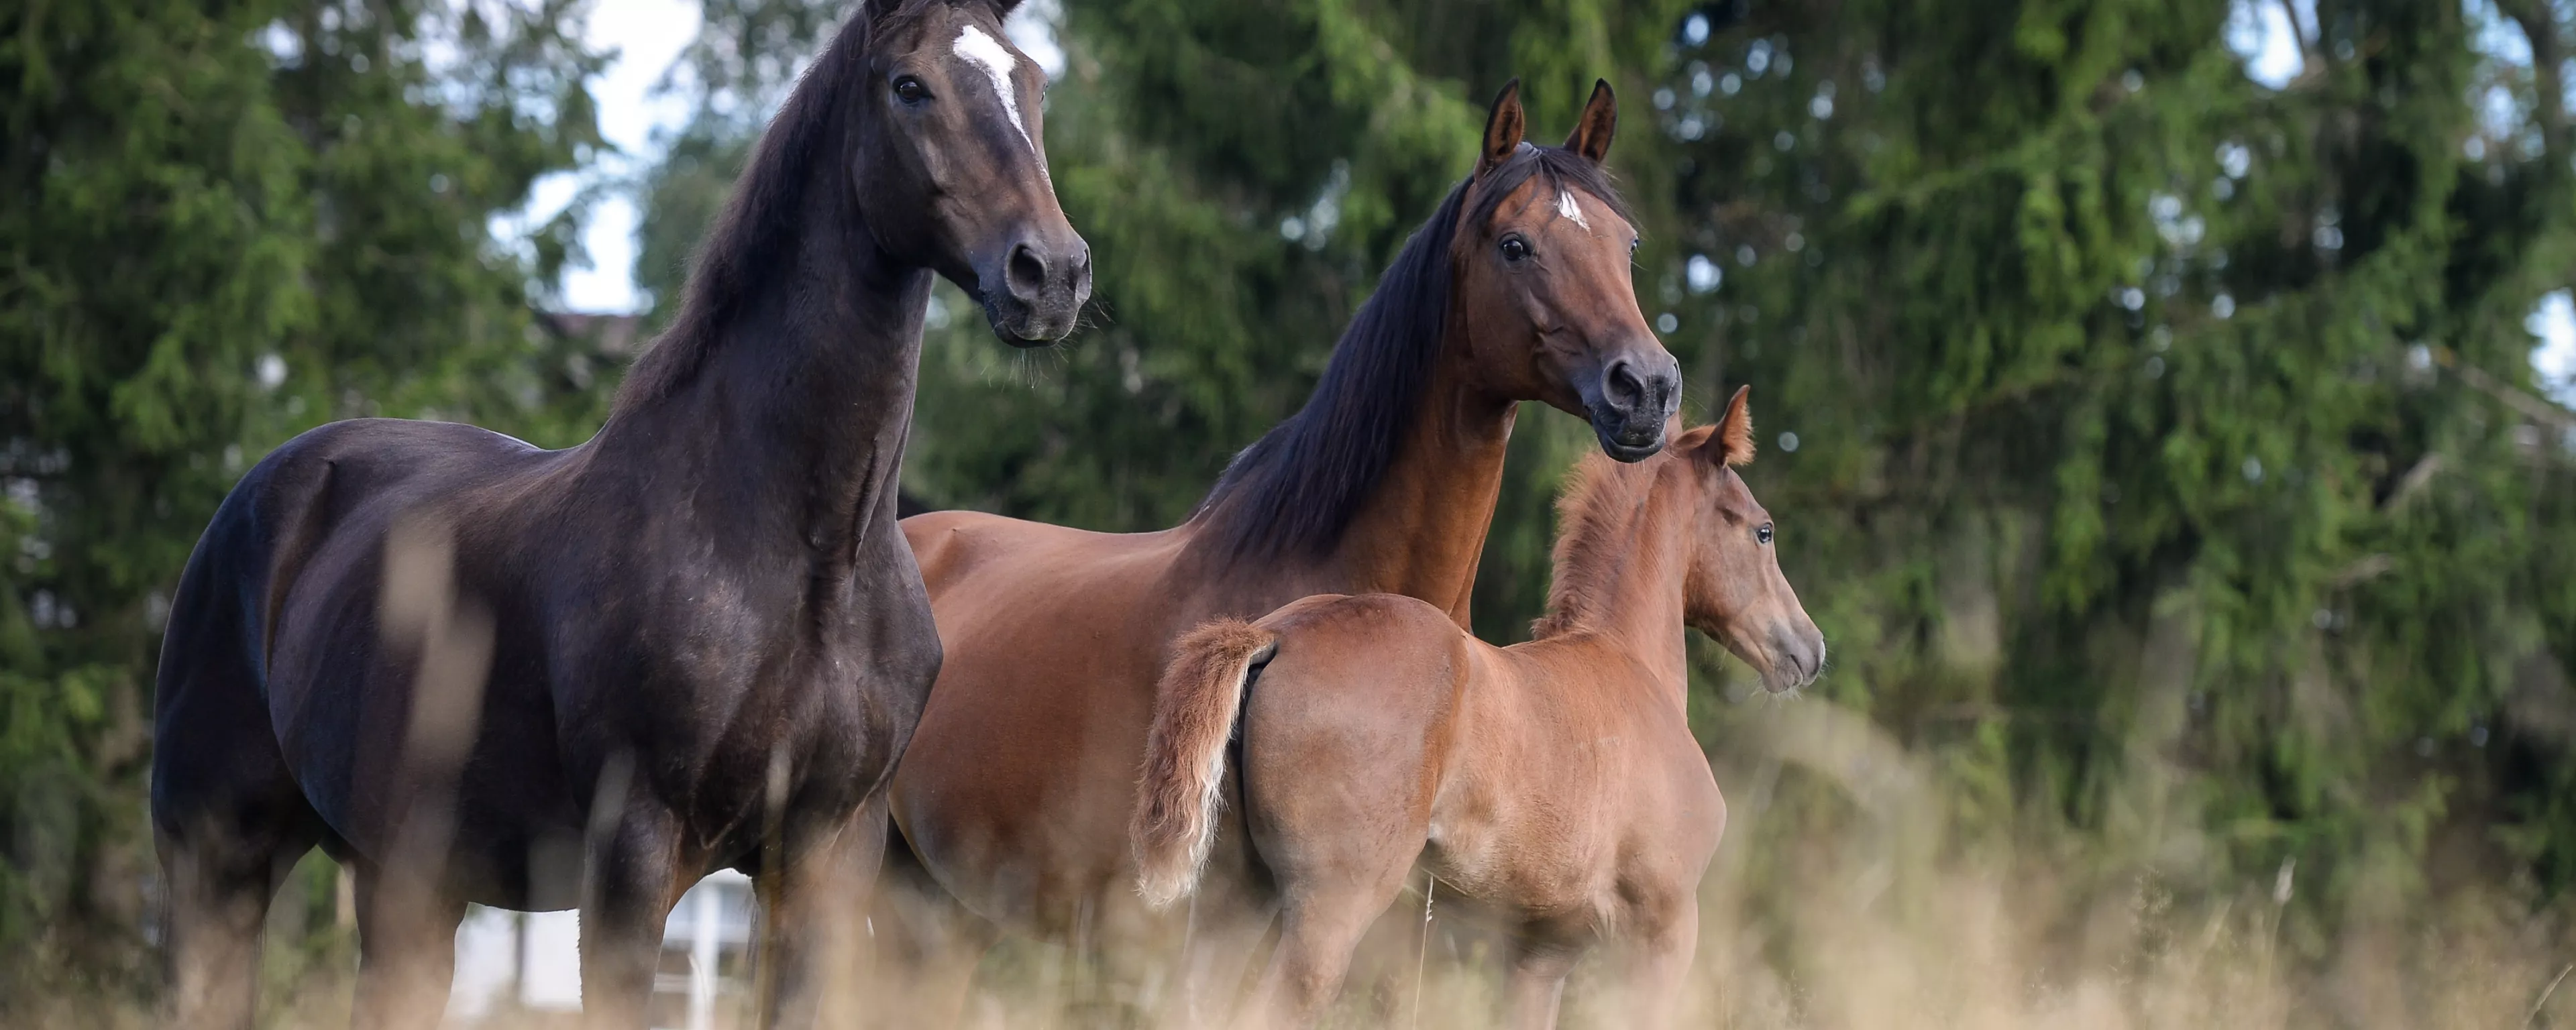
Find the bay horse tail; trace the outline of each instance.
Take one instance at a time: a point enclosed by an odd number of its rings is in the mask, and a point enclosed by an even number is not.
[[[1235,618],[1207,622],[1179,639],[1159,685],[1130,836],[1138,871],[1138,889],[1150,907],[1163,908],[1193,891],[1213,847],[1228,743],[1236,728],[1245,689],[1256,667],[1275,654],[1278,633]]]

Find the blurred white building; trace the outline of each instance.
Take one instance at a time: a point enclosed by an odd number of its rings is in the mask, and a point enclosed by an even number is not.
[[[449,1023],[468,1027],[512,1015],[570,1014],[580,1011],[579,922],[578,912],[520,913],[477,906],[470,910],[456,937],[456,972],[448,1010]],[[682,898],[668,920],[651,1016],[655,1030],[717,1030],[743,1022],[754,905],[748,878],[728,870],[701,881]]]

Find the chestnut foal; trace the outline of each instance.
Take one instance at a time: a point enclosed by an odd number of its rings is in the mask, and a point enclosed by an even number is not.
[[[1636,945],[1628,997],[1639,1025],[1665,1020],[1697,941],[1697,886],[1725,828],[1725,804],[1685,719],[1686,624],[1718,638],[1780,692],[1811,682],[1824,659],[1823,640],[1778,569],[1769,518],[1731,467],[1752,457],[1746,392],[1739,388],[1720,423],[1681,434],[1665,454],[1630,467],[1587,457],[1563,498],[1549,609],[1531,642],[1500,649],[1474,639],[1434,605],[1392,594],[1316,595],[1253,622],[1214,620],[1183,638],[1162,682],[1132,834],[1145,900],[1162,907],[1195,890],[1216,832],[1230,738],[1240,726],[1242,815],[1285,917],[1280,940],[1253,1000],[1255,1019],[1312,1023],[1337,994],[1356,943],[1421,866],[1447,891],[1501,916],[1515,943],[1509,994],[1516,1026],[1552,1026],[1565,974],[1588,947],[1609,938]]]

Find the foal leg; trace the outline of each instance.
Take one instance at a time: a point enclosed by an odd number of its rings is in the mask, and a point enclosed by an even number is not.
[[[763,897],[764,910],[775,933],[775,996],[767,1007],[772,1027],[805,1028],[822,1021],[833,1026],[851,1026],[859,1017],[851,974],[859,970],[869,921],[869,893],[885,852],[885,795],[881,792],[837,826],[818,827],[790,847],[772,897]]]
[[[455,933],[464,913],[465,903],[444,897],[427,884],[391,883],[382,867],[361,867],[354,873],[361,955],[352,1022],[362,1030],[396,1030],[438,1027],[453,983]]]
[[[1574,951],[1523,940],[1513,958],[1506,986],[1507,1025],[1524,1030],[1545,1030],[1556,1026],[1565,981],[1579,955]]]
[[[1274,1026],[1308,1026],[1316,1024],[1339,995],[1355,949],[1378,915],[1387,909],[1399,892],[1405,867],[1397,865],[1394,876],[1369,877],[1359,881],[1328,879],[1287,884],[1280,939],[1255,993],[1253,1019]]]
[[[1693,960],[1698,939],[1698,907],[1687,901],[1658,921],[1636,946],[1620,1002],[1630,1014],[1626,1026],[1651,1028],[1671,1025]]]
[[[685,884],[678,868],[679,835],[677,817],[657,804],[638,798],[597,833],[588,844],[588,874],[580,920],[580,969],[585,1023],[594,1030],[635,1030],[645,1026],[668,914]]]

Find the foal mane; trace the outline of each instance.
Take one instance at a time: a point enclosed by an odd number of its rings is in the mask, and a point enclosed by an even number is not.
[[[805,224],[801,214],[818,182],[845,184],[849,173],[844,154],[849,108],[868,75],[870,43],[893,34],[949,0],[870,0],[853,13],[804,73],[758,140],[723,209],[694,256],[683,290],[681,307],[666,330],[631,367],[613,405],[612,415],[665,395],[692,377],[723,339],[725,326],[763,286],[777,282],[797,256],[796,241],[806,232],[827,230]]]
[[[1532,625],[1532,638],[1556,637],[1592,621],[1594,615],[1620,600],[1612,595],[1628,563],[1642,553],[1635,542],[1652,530],[1640,522],[1665,514],[1651,510],[1654,487],[1667,465],[1684,460],[1718,427],[1700,426],[1676,434],[1663,452],[1635,465],[1622,465],[1597,452],[1584,455],[1569,472],[1556,506],[1559,530],[1551,550],[1551,576],[1545,614]]]
[[[1453,238],[1463,229],[1488,223],[1501,202],[1534,176],[1556,189],[1580,189],[1632,223],[1633,217],[1603,168],[1573,151],[1524,143],[1512,157],[1486,174],[1473,206],[1464,204],[1475,177],[1455,184],[1432,217],[1409,238],[1343,333],[1305,406],[1237,455],[1198,508],[1213,519],[1208,529],[1221,552],[1236,557],[1320,557],[1335,546],[1407,441],[1446,333],[1454,268],[1448,256]]]

